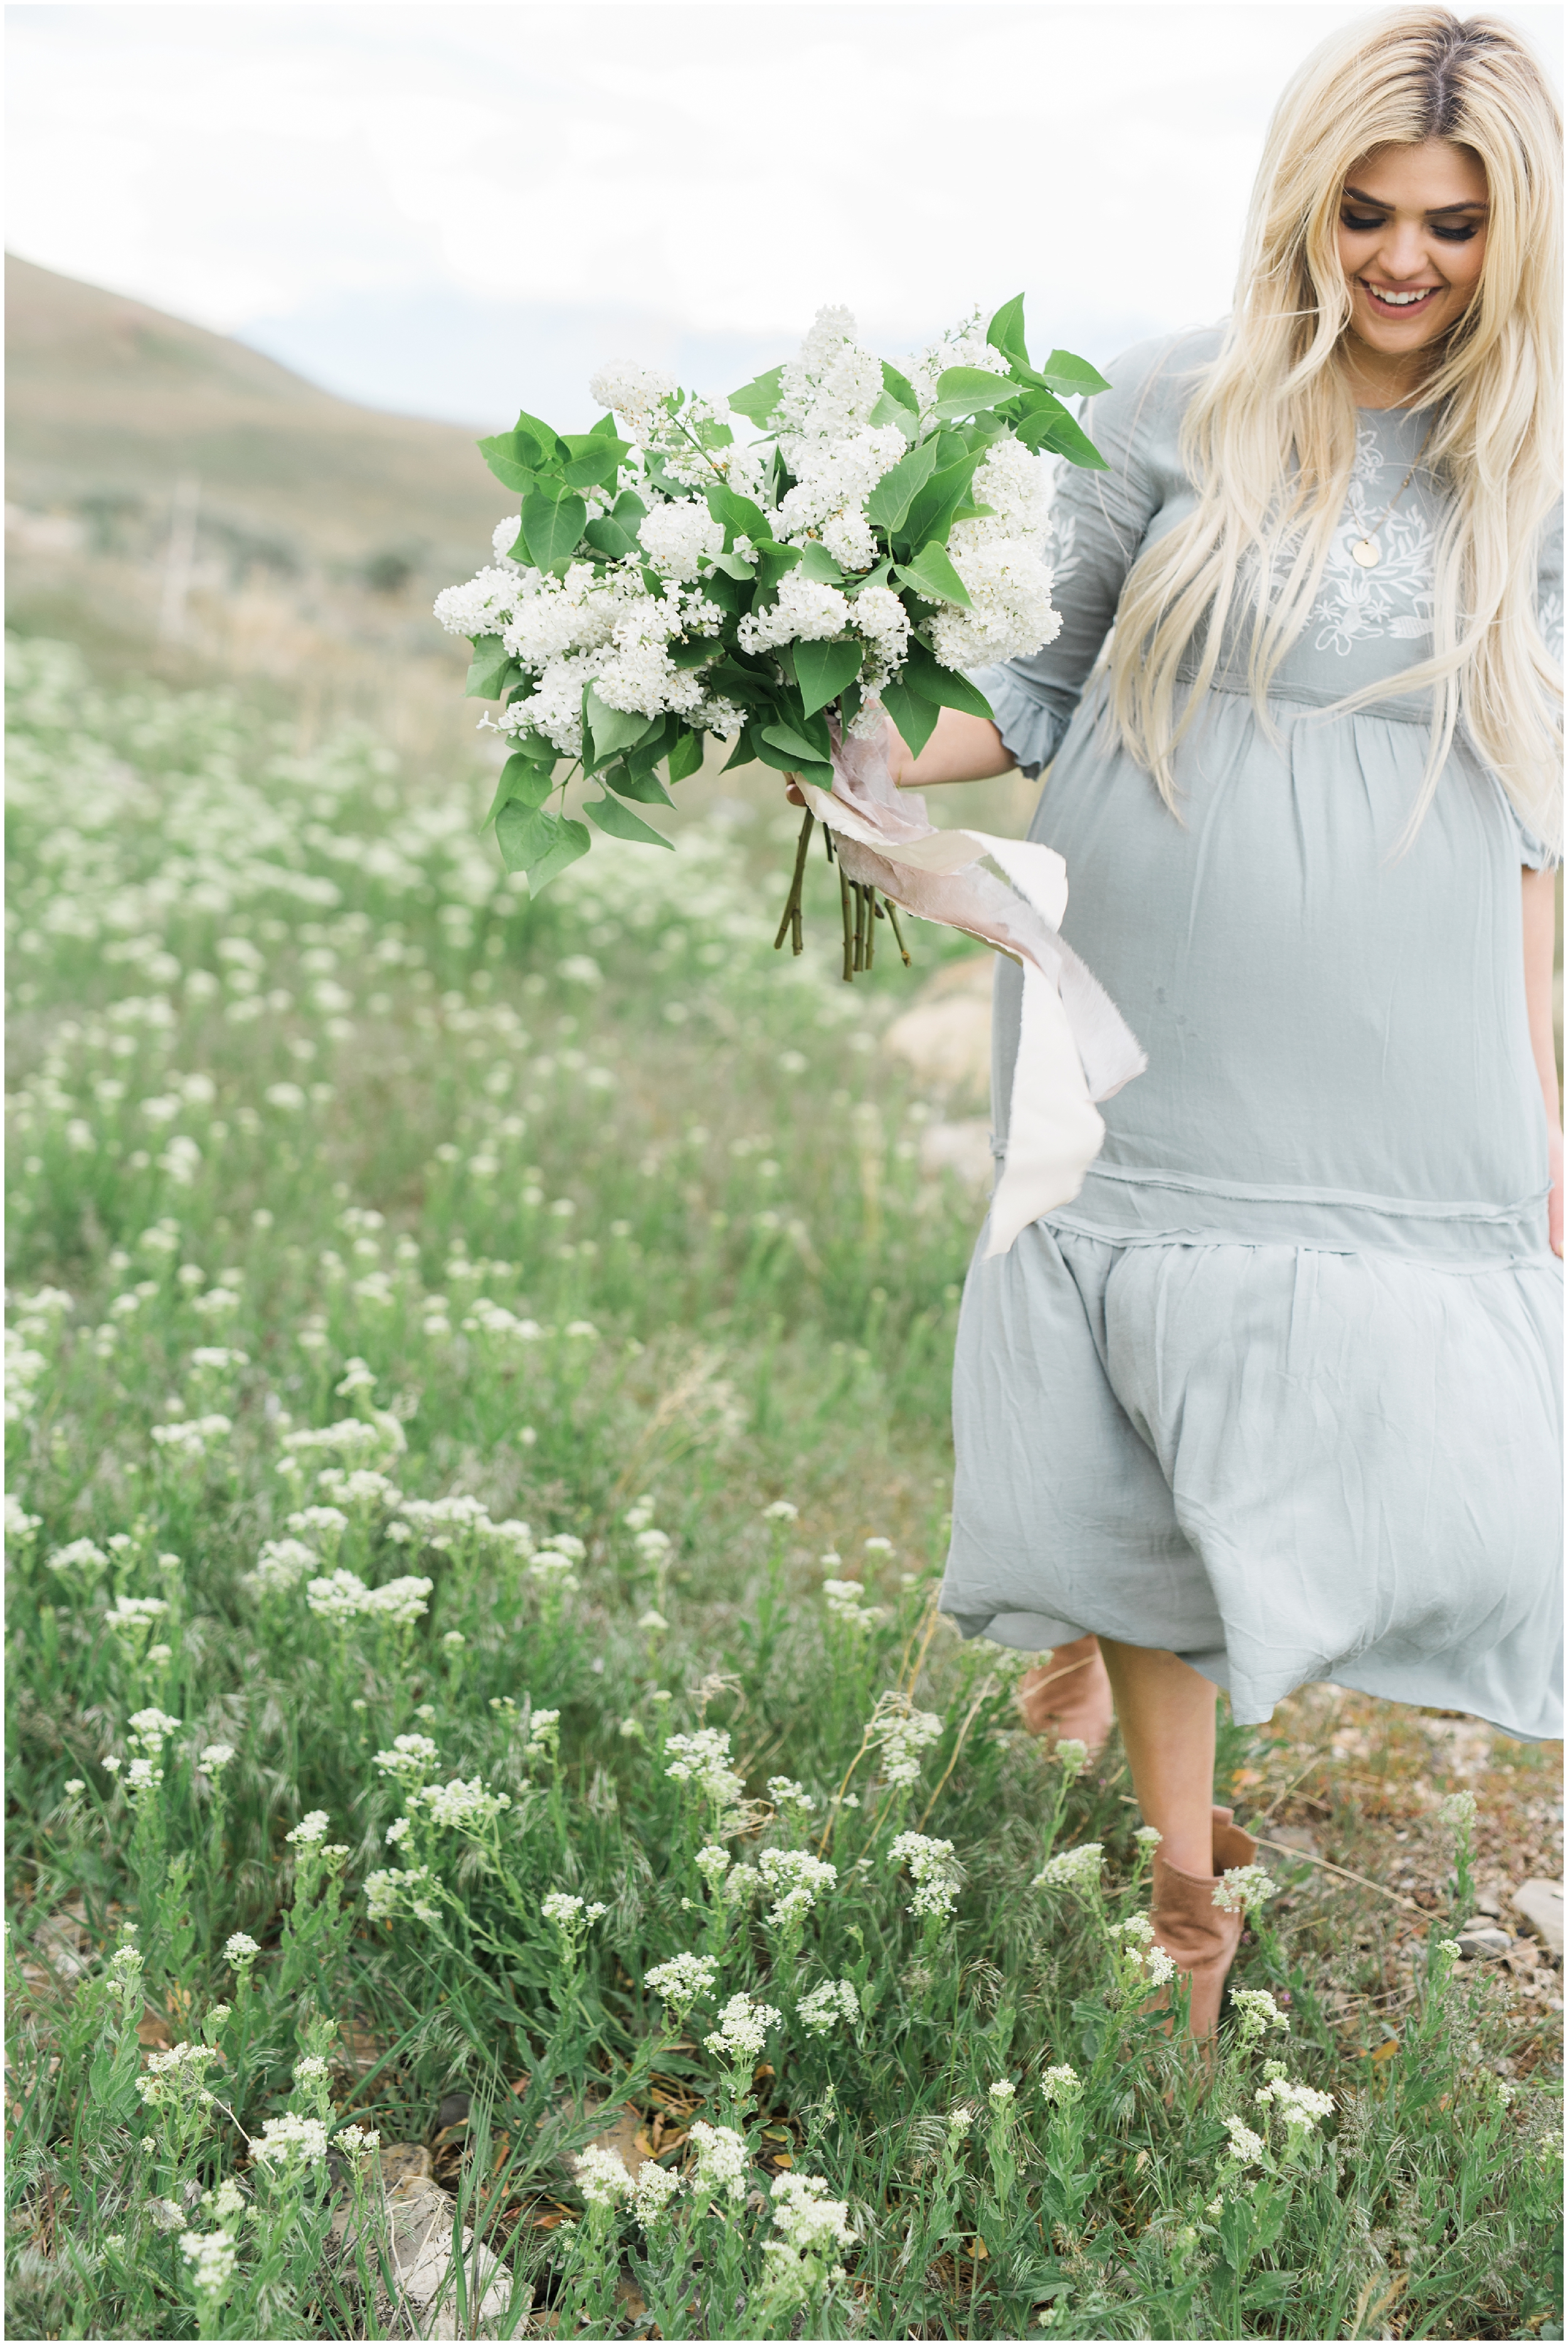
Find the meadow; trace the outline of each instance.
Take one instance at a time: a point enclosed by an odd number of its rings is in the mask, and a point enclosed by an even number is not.
[[[1117,2338],[1560,2337],[1561,1974],[1460,1954],[1459,1935],[1519,1862],[1558,1871],[1556,1756],[1309,1688],[1261,1731],[1222,1726],[1216,1791],[1274,1839],[1211,2073],[1148,2012],[1147,1853],[1118,1746],[1089,1765],[1018,1731],[1011,1695],[1026,1657],[959,1640],[935,1614],[949,1481],[946,1376],[976,1198],[921,1163],[935,1104],[881,1038],[952,943],[918,930],[921,968],[843,986],[826,871],[799,962],[772,949],[794,819],[754,780],[657,852],[605,839],[535,904],[478,828],[493,768],[480,754],[410,753],[394,688],[328,722],[305,687],[96,678],[72,645],[35,635],[12,645],[10,1324],[9,2333],[19,2337],[514,2336]]]

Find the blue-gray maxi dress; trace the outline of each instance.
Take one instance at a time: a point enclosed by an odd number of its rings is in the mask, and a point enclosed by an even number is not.
[[[1544,859],[1472,746],[1456,743],[1412,846],[1398,850],[1427,762],[1431,707],[1399,682],[1430,650],[1432,549],[1442,490],[1420,469],[1380,530],[1380,566],[1358,568],[1349,548],[1381,515],[1423,443],[1431,413],[1362,411],[1345,516],[1310,623],[1272,681],[1270,741],[1248,696],[1244,652],[1227,659],[1176,759],[1181,820],[1106,733],[1099,655],[1138,549],[1192,509],[1177,443],[1182,404],[1219,336],[1201,332],[1128,352],[1087,421],[1110,470],[1063,472],[1053,513],[1059,636],[1039,655],[980,673],[1006,743],[1027,775],[1051,768],[1030,833],[1065,856],[1071,896],[1063,929],[1148,1051],[1148,1071],[1104,1105],[1107,1141],[1077,1200],[1026,1229],[1007,1254],[970,1266],[954,1370],[956,1489],[943,1605],[966,1633],[1034,1650],[1089,1632],[1175,1651],[1229,1690],[1237,1718],[1257,1722],[1309,1680],[1476,1714],[1522,1738],[1561,1733],[1561,1267],[1547,1246],[1547,1122],[1529,1042],[1522,971],[1521,868]],[[1003,1154],[1022,980],[1002,959],[996,989],[993,1121]],[[1561,525],[1549,532],[1539,589],[1543,627],[1561,629]],[[1330,714],[1332,702],[1374,680],[1388,695],[1357,714]]]

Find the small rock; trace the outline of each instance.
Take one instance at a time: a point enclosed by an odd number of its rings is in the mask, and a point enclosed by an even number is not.
[[[1472,1923],[1461,1931],[1458,1941],[1462,1956],[1465,1958],[1496,1958],[1510,1954],[1513,1942],[1509,1933],[1498,1927]]]
[[[1563,1883],[1537,1878],[1528,1880],[1512,1893],[1514,1909],[1549,1952],[1561,1958],[1563,1952]]]

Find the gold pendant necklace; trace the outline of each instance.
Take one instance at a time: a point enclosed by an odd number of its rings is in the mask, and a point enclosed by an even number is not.
[[[1435,427],[1435,420],[1424,438],[1416,458],[1377,522],[1351,545],[1351,558],[1364,570],[1377,567],[1382,558],[1377,536],[1420,466]]]

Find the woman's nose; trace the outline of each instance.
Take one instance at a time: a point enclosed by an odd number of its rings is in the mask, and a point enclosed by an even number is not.
[[[1428,254],[1424,237],[1420,227],[1413,222],[1407,225],[1394,224],[1379,248],[1376,265],[1387,278],[1397,282],[1421,278],[1428,270]]]

